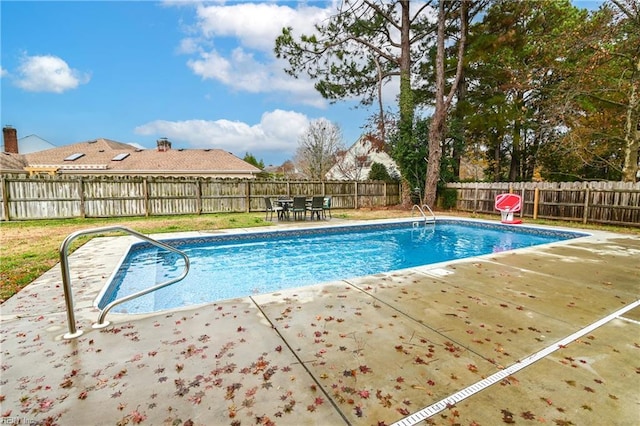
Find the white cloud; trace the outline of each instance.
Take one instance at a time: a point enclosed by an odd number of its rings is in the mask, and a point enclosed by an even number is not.
[[[289,99],[298,103],[318,107],[326,107],[326,102],[313,87],[313,82],[303,76],[296,79],[284,73],[285,61],[275,59],[273,52],[275,40],[283,27],[291,26],[298,32],[312,33],[314,24],[326,19],[332,10],[306,6],[300,3],[298,8],[270,3],[241,3],[230,5],[201,5],[197,7],[197,37],[192,36],[183,40],[178,50],[183,53],[195,55],[186,62],[194,73],[205,79],[215,80],[237,91],[255,93],[285,93]]]
[[[8,75],[8,71],[0,66],[0,78],[3,77],[7,76]]]
[[[294,141],[297,149],[297,141],[299,136],[306,131],[309,124],[309,119],[303,114],[290,111],[275,110],[271,112],[267,112],[262,115],[260,125],[266,137],[272,139],[282,141],[286,141],[290,149],[291,147],[290,141]]]
[[[199,51],[198,44],[198,40],[193,38],[185,38],[181,40],[180,45],[177,49],[178,53],[187,54],[193,54],[198,52]]]
[[[291,99],[295,98],[297,103],[321,108],[326,106],[326,102],[315,90],[312,82],[303,78],[293,78],[285,74],[282,70],[284,66],[280,63],[274,61],[267,63],[257,61],[252,53],[239,47],[233,50],[229,57],[224,57],[214,50],[201,53],[200,58],[187,61],[187,65],[193,70],[196,75],[200,75],[204,79],[214,79],[238,92],[263,93],[283,92],[288,94]]]
[[[200,6],[197,10],[199,21],[199,27],[206,38],[225,37],[232,37],[237,39],[242,46],[266,52],[271,52],[276,38],[280,33],[283,27],[290,26],[301,32],[311,32],[315,24],[329,17],[332,10],[306,6],[302,4],[297,8],[292,8],[287,5],[279,5],[272,3],[240,3],[233,5],[218,5]]]
[[[196,73],[204,78],[211,78],[219,81],[237,90],[243,90],[252,93],[257,93],[262,92],[262,88],[269,80],[268,69],[262,64],[254,60],[253,55],[239,48],[233,50],[230,58],[224,58],[214,51],[203,53],[200,60],[192,60],[187,63]]]
[[[90,74],[80,72],[69,67],[65,61],[58,57],[50,55],[42,56],[26,56],[22,58],[18,71],[16,85],[27,91],[36,92],[44,92],[63,93],[64,91],[77,88],[81,84],[87,83],[90,79]]]
[[[275,110],[263,114],[259,123],[252,125],[242,122],[222,119],[213,121],[201,120],[170,121],[158,120],[144,124],[135,128],[135,133],[142,135],[162,135],[175,143],[184,143],[194,148],[205,148],[209,147],[227,150],[242,158],[247,151],[259,157],[261,153],[281,153],[292,154],[297,148],[299,135],[306,130],[309,120],[304,114],[291,111]]]

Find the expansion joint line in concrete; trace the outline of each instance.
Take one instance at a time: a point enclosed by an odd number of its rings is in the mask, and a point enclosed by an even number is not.
[[[346,280],[344,280],[345,283],[351,286],[357,290],[371,297],[382,304],[396,311],[400,315],[413,321],[423,327],[430,330],[446,339],[451,342],[478,356],[478,357],[485,358],[482,354],[476,351],[472,348],[463,343],[456,340],[451,337],[446,335],[441,329],[434,328],[430,326],[424,322],[405,312],[399,309],[395,306],[379,298],[375,295],[360,287]]]
[[[343,419],[346,425],[351,425],[351,424],[342,411],[337,405],[333,399],[325,390],[321,383],[316,378],[312,371],[307,367],[306,362],[299,357],[294,349],[290,346],[288,342],[280,332],[276,326],[258,303],[250,295],[249,297],[252,302],[270,324],[272,329],[275,331],[282,341],[297,360],[298,362],[316,384],[318,389],[320,389],[324,394],[326,398],[333,406],[336,411]]]
[[[501,381],[507,377],[549,355],[557,350],[566,346],[576,340],[624,314],[628,311],[636,307],[640,306],[640,299],[601,319],[583,328],[548,347],[543,349],[512,365],[441,400],[431,405],[396,422],[391,426],[412,426],[452,406],[490,386]]]

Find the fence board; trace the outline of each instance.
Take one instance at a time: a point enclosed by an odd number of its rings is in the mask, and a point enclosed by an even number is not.
[[[82,178],[83,192],[82,196],[84,204],[84,217],[106,217],[129,216],[144,216],[146,213],[146,205],[145,201],[146,191],[144,179],[140,178],[115,180],[102,177]]]

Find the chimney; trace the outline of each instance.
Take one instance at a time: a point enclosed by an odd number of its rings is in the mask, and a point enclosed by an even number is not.
[[[166,138],[162,138],[157,140],[157,148],[159,152],[163,152],[167,151],[171,149],[171,142]]]
[[[18,154],[18,149],[17,130],[8,125],[3,128],[4,148],[4,152]]]

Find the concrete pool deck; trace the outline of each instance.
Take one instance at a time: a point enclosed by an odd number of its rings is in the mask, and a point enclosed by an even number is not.
[[[1,305],[0,424],[112,425],[137,424],[162,425],[351,425],[468,424],[637,425],[640,421],[640,308],[636,307],[640,298],[640,236],[589,231],[590,236],[548,245],[352,279],[147,315],[108,314],[111,325],[101,330],[90,329],[98,314],[92,303],[133,240],[129,237],[103,237],[92,239],[69,257],[77,325],[85,333],[72,341],[60,338],[68,330],[59,265]],[[451,403],[446,399],[463,391],[463,397]],[[541,353],[530,365],[523,361]]]

